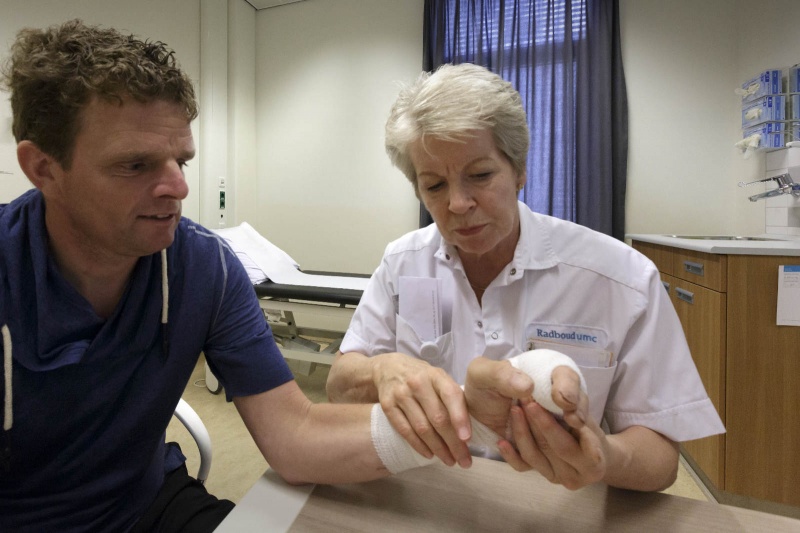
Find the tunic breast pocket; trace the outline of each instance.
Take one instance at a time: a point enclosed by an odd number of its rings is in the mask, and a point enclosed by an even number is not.
[[[452,359],[453,349],[452,332],[447,333],[435,339],[428,341],[423,341],[411,325],[399,315],[396,315],[397,330],[396,335],[396,348],[398,352],[413,356],[426,361],[433,366],[440,367],[452,375]]]
[[[569,356],[579,368],[586,382],[588,393],[590,414],[600,425],[604,413],[605,407],[616,370],[617,364],[614,356],[610,351],[600,348],[555,342],[543,341],[539,339],[528,339],[528,348],[539,349],[544,348],[554,350]]]
[[[587,385],[589,401],[590,414],[599,425],[602,420],[611,385],[616,371],[617,365],[615,361],[611,367],[590,367],[578,365]]]

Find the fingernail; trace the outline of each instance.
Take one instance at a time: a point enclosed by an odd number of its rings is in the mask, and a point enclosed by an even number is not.
[[[471,437],[471,433],[468,428],[464,427],[463,427],[459,430],[458,435],[461,441],[468,441]]]
[[[514,373],[511,379],[511,381],[513,388],[519,390],[523,390],[527,389],[530,385],[530,379],[525,375],[518,373]]]
[[[574,391],[570,391],[567,393],[562,393],[562,397],[568,402],[572,405],[576,405],[578,403],[578,399],[575,394]]]

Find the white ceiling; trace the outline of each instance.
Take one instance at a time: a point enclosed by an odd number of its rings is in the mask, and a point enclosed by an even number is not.
[[[250,4],[257,10],[265,9],[282,5],[301,1],[303,0],[245,0]]]

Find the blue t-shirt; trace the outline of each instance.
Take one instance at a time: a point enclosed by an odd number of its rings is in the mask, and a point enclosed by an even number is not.
[[[0,435],[0,445],[10,439],[10,468],[0,467],[0,531],[126,531],[151,503],[163,483],[164,474],[181,462],[166,449],[163,435],[202,350],[230,398],[260,393],[288,382],[293,378],[276,345],[242,265],[222,239],[188,219],[182,218],[168,252],[169,312],[166,332],[161,325],[162,298],[160,253],[139,259],[127,288],[113,315],[105,321],[97,316],[88,302],[63,278],[48,251],[43,197],[34,189],[9,204],[0,206],[0,326],[7,324],[12,341],[13,427]],[[6,392],[0,379],[0,404]]]

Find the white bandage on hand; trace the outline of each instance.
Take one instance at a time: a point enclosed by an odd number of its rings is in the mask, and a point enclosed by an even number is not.
[[[585,380],[579,368],[570,357],[557,351],[546,349],[539,349],[523,353],[510,359],[512,366],[526,373],[534,381],[534,400],[556,416],[563,416],[563,410],[552,401],[552,372],[559,366],[566,366],[572,369],[579,377],[583,393],[587,392]],[[472,437],[469,442],[471,454],[479,456],[498,459],[502,457],[496,444],[502,437],[486,426],[471,416],[472,430]],[[505,439],[513,442],[510,427],[508,427]]]
[[[536,402],[549,411],[558,416],[563,416],[563,411],[552,399],[552,373],[558,366],[566,366],[572,369],[579,377],[582,391],[587,394],[587,388],[585,380],[576,363],[568,356],[554,350],[546,349],[538,349],[525,352],[510,359],[512,366],[528,374],[534,382],[533,398]]]
[[[499,440],[508,438],[499,435],[491,429],[470,415],[470,419],[472,430],[472,434],[468,444],[471,455],[481,457],[499,460],[503,460],[497,445]]]
[[[428,459],[416,452],[413,448],[391,425],[380,404],[374,404],[371,413],[371,434],[373,445],[385,467],[393,474],[431,464],[436,461],[436,456]],[[547,409],[557,415],[563,415],[563,410],[552,401],[552,371],[559,366],[566,366],[574,370],[579,375],[582,391],[587,392],[585,380],[577,366],[572,359],[562,353],[546,349],[538,349],[521,354],[510,359],[511,364],[516,368],[528,374],[534,382],[534,400]],[[504,438],[471,416],[472,436],[469,442],[471,453],[486,457],[500,457],[497,442]]]

